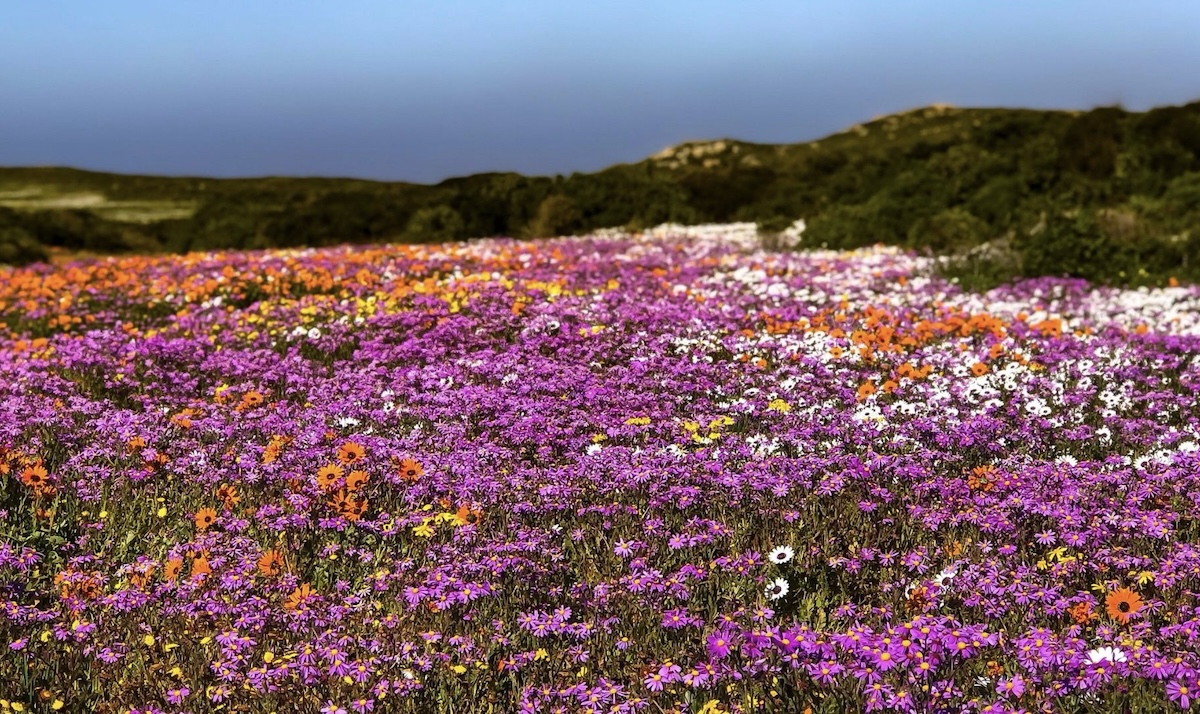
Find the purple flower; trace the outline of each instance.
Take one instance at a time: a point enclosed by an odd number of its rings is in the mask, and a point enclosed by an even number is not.
[[[997,682],[997,691],[1004,696],[1018,698],[1022,696],[1025,690],[1025,683],[1020,675],[1016,675],[1010,678],[1002,679]]]
[[[1166,684],[1166,693],[1169,699],[1177,704],[1183,709],[1189,709],[1191,701],[1196,698],[1198,691],[1195,681],[1189,684],[1177,679],[1173,679]]]
[[[706,643],[706,651],[711,658],[718,660],[727,657],[730,653],[733,644],[731,636],[726,632],[718,631],[708,636]]]

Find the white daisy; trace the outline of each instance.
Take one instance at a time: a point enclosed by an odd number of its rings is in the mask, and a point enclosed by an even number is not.
[[[781,564],[790,562],[794,556],[794,550],[789,546],[785,545],[776,547],[769,553],[768,558],[772,563]]]
[[[957,569],[952,566],[944,569],[932,578],[933,582],[939,587],[946,587],[951,580],[957,575]]]
[[[1123,662],[1127,661],[1126,654],[1118,648],[1109,646],[1105,646],[1088,651],[1088,659],[1090,664],[1096,664],[1102,662]]]
[[[776,578],[768,584],[765,590],[766,596],[772,601],[781,599],[788,594],[790,587],[786,579],[780,578]]]

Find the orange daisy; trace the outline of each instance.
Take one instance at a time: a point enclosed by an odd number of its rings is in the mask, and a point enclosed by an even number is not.
[[[398,467],[399,473],[402,479],[408,483],[415,483],[424,473],[422,465],[414,459],[407,458],[400,461]]]
[[[360,445],[354,442],[346,442],[340,446],[337,452],[337,458],[346,466],[352,465],[362,460],[365,455],[365,449]]]
[[[227,509],[232,509],[240,500],[240,496],[235,486],[227,484],[223,484],[216,490],[216,497],[223,502],[223,506]]]
[[[457,510],[455,516],[459,525],[463,525],[476,524],[480,519],[482,513],[478,510],[472,509],[465,505],[461,505]]]
[[[283,604],[284,609],[290,611],[300,609],[314,593],[310,585],[304,583],[295,589],[288,597]]]
[[[976,467],[968,477],[968,486],[973,490],[978,490],[986,492],[991,492],[995,487],[995,480],[996,476],[994,467],[989,465],[985,466]]]
[[[331,490],[336,487],[337,482],[344,474],[344,470],[339,466],[335,464],[328,464],[317,471],[317,481],[320,488],[327,491]]]
[[[366,503],[365,499],[358,499],[344,489],[339,491],[331,497],[329,504],[345,518],[351,521],[357,521],[366,510]]]
[[[370,478],[366,471],[359,470],[350,471],[346,478],[346,488],[351,491],[355,491],[359,490],[365,486]]]
[[[217,517],[216,511],[211,508],[202,508],[195,515],[195,523],[198,530],[205,530],[214,524]]]
[[[196,579],[202,576],[205,576],[211,573],[211,568],[206,554],[202,553],[192,560],[191,569],[191,578]]]
[[[1128,588],[1123,588],[1110,592],[1106,597],[1106,609],[1109,616],[1123,624],[1127,623],[1142,607],[1143,603],[1139,595]]]
[[[173,582],[178,576],[181,573],[183,564],[181,558],[171,558],[166,563],[163,573],[166,580]]]
[[[1080,602],[1068,609],[1068,612],[1075,623],[1081,625],[1087,624],[1096,617],[1091,611],[1091,604],[1087,602]]]
[[[276,550],[272,549],[264,553],[257,561],[258,570],[264,575],[268,577],[274,577],[280,575],[283,570],[283,559],[281,554]]]

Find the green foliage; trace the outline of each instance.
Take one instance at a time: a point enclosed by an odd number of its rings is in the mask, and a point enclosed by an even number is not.
[[[420,209],[408,221],[404,236],[408,242],[417,243],[427,243],[451,241],[462,237],[464,222],[459,213],[447,205],[439,205]]]
[[[942,211],[932,216],[919,218],[910,229],[907,238],[907,244],[911,247],[929,248],[938,253],[963,251],[980,245],[990,237],[991,233],[988,224],[960,206]]]
[[[124,176],[63,169],[0,169],[0,188],[21,191],[31,187],[50,195],[86,192],[121,201],[156,200],[198,207],[190,217],[139,224],[110,220],[90,210],[25,210],[0,212],[0,226],[16,225],[41,245],[96,252],[211,250],[397,241],[425,242],[499,235],[561,235],[620,225],[638,229],[665,222],[756,221],[767,231],[803,218],[809,223],[803,246],[853,248],[880,242],[957,256],[955,271],[970,267],[971,280],[986,281],[1041,274],[1076,275],[1121,284],[1164,282],[1169,277],[1184,277],[1198,261],[1190,252],[1200,228],[1200,102],[1136,113],[1114,107],[1078,112],[933,107],[884,117],[815,142],[785,146],[729,141],[687,145],[640,162],[567,177],[526,177],[510,173],[483,174],[447,180],[434,186],[341,179],[209,179]],[[1132,215],[1136,231],[1118,230],[1111,211]],[[1011,234],[1004,251],[974,250]],[[1132,263],[1083,265],[1092,260]]]
[[[578,228],[582,219],[582,214],[572,199],[560,194],[554,194],[543,200],[539,205],[537,213],[530,225],[527,232],[531,237],[550,237],[568,235]]]
[[[18,265],[47,260],[47,254],[42,245],[27,231],[21,227],[10,225],[0,225],[0,264]]]

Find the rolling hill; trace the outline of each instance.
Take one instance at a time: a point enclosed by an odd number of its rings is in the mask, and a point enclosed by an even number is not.
[[[1080,112],[934,106],[877,118],[814,142],[773,145],[726,139],[678,144],[641,161],[568,176],[530,177],[512,173],[477,174],[431,185],[332,178],[214,179],[121,175],[62,168],[0,168],[0,262],[28,263],[58,252],[111,253],[267,248],[392,241],[427,242],[496,235],[537,236],[577,233],[610,226],[646,227],[664,222],[756,221],[769,232],[802,217],[808,221],[805,244],[849,248],[880,242],[962,256],[955,270],[980,285],[1022,275],[1065,274],[1109,283],[1148,284],[1200,278],[1200,102],[1134,113],[1113,106]]]

